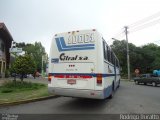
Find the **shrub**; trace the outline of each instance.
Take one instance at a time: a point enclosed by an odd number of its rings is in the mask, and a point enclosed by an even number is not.
[[[8,93],[13,92],[13,89],[5,88],[1,90],[1,93]]]
[[[0,91],[3,93],[7,93],[12,92],[19,91],[34,90],[40,89],[46,86],[45,84],[39,83],[24,82],[18,81],[8,81],[10,82],[5,82],[1,87]]]

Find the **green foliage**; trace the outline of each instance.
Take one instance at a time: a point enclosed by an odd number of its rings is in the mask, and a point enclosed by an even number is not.
[[[13,66],[15,70],[16,73],[21,74],[32,74],[35,70],[35,63],[33,59],[32,59],[30,55],[27,55],[23,56],[18,56],[20,57],[16,58],[16,61],[15,61]]]
[[[9,88],[3,88],[1,91],[1,93],[9,93],[13,92],[13,89]]]
[[[21,80],[23,80],[23,76],[26,74],[33,74],[36,68],[35,62],[32,58],[31,56],[26,54],[25,56],[18,56],[15,61],[11,67],[11,72],[19,74],[21,74],[22,78]]]
[[[153,43],[139,47],[137,47],[133,44],[129,43],[129,48],[130,62],[131,74],[134,75],[134,70],[137,68],[139,68],[141,73],[150,73],[155,69],[160,69],[160,46],[153,44]],[[127,73],[127,61],[126,46],[126,42],[125,40],[121,41],[115,40],[111,46],[111,47],[119,59],[120,61],[120,65],[122,68],[122,73],[121,71],[122,76],[126,77]]]
[[[25,51],[26,51],[27,54],[31,55],[34,60],[35,60],[36,67],[39,72],[41,71],[42,59],[42,55],[47,54],[45,53],[45,49],[42,45],[41,42],[35,42],[35,44],[28,44],[22,43],[18,43],[17,46],[20,47]],[[44,69],[45,67],[46,63],[45,65],[44,63]]]
[[[3,84],[0,88],[1,93],[5,93],[16,92],[20,91],[35,90],[40,89],[46,86],[45,85],[45,84],[38,83],[24,82],[19,81],[13,82],[15,81],[9,81],[11,82],[7,82]]]
[[[37,99],[38,98],[49,96],[51,94],[48,94],[48,88],[46,84],[45,87],[41,87],[40,89],[36,89],[30,90],[32,89],[28,90],[29,89],[24,90],[18,89],[14,89],[14,91],[10,92],[8,88],[7,88],[5,92],[4,90],[3,94],[1,90],[2,90],[0,86],[0,104],[2,104],[8,102],[15,102],[23,100]],[[7,89],[8,89],[8,93],[7,90]]]

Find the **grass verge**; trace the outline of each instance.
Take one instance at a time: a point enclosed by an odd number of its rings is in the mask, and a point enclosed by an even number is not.
[[[48,91],[47,85],[40,83],[23,82],[18,81],[16,82],[9,82],[5,83],[1,86],[0,87],[0,104],[2,104],[6,102],[14,102],[24,100],[33,99],[42,97],[46,97],[49,96]]]

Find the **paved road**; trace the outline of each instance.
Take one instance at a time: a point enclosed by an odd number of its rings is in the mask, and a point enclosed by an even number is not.
[[[121,81],[121,86],[116,92],[113,99],[109,100],[110,99],[104,100],[100,100],[82,99],[66,97],[60,97],[53,99],[46,100],[42,101],[25,104],[7,107],[1,107],[0,109],[0,113],[10,113],[19,114],[24,113],[31,114],[35,113],[36,114],[83,114],[106,114],[113,113],[111,114],[119,113],[117,114],[130,113],[128,114],[137,113],[160,113],[160,87],[156,87],[140,85],[136,85],[132,82],[127,82]]]

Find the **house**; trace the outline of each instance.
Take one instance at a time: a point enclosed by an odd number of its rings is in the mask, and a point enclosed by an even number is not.
[[[0,23],[0,77],[4,77],[5,73],[5,70],[9,68],[10,59],[10,55],[9,50],[11,47],[11,46],[13,39],[10,33],[4,23]]]

